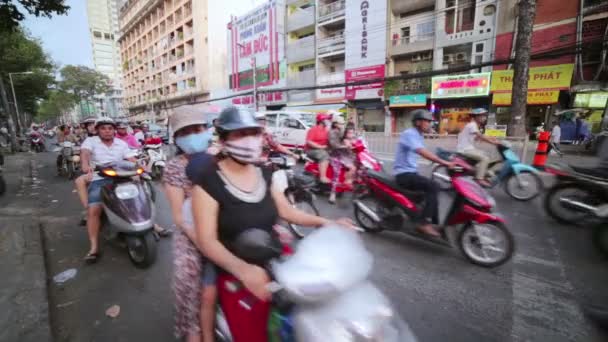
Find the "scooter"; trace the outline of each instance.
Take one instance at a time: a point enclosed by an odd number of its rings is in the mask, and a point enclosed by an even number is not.
[[[444,219],[440,228],[441,238],[430,237],[418,231],[412,221],[416,222],[424,207],[424,193],[411,191],[400,187],[393,176],[381,172],[367,171],[366,186],[361,188],[361,193],[356,194],[357,198],[354,202],[354,212],[356,220],[363,229],[371,233],[377,233],[386,230],[403,232],[410,236],[448,247],[458,247],[467,260],[471,263],[485,267],[497,267],[510,259],[514,251],[514,238],[506,226],[503,218],[492,213],[496,201],[484,189],[471,179],[463,177],[456,177],[450,174],[450,179],[455,192],[455,197],[447,215]],[[459,231],[456,237],[454,231]]]
[[[502,183],[505,191],[508,195],[517,200],[523,201],[527,201],[532,199],[539,195],[543,188],[543,183],[538,170],[532,166],[522,163],[517,155],[516,155],[508,144],[504,143],[496,146],[501,159],[490,162],[486,175],[486,179],[493,187]],[[443,159],[451,161],[460,167],[461,172],[453,172],[453,176],[475,176],[475,165],[477,161],[456,152],[446,151],[438,147],[437,155]],[[451,189],[450,177],[446,166],[442,165],[436,165],[432,170],[431,175],[431,179],[437,182],[442,190],[447,190]]]
[[[159,138],[151,138],[146,140],[143,146],[144,153],[146,166],[146,171],[150,174],[152,178],[157,180],[161,178],[164,172],[164,169],[166,165],[166,156],[162,150],[162,140]]]
[[[35,152],[39,153],[44,151],[45,149],[44,143],[42,137],[39,133],[31,133],[30,136],[30,149]]]
[[[367,279],[373,267],[373,257],[366,249],[356,232],[340,227],[327,227],[316,230],[300,241],[292,255],[287,256],[285,246],[267,231],[251,228],[240,234],[229,248],[235,255],[249,263],[265,268],[273,281],[268,287],[273,294],[271,302],[263,302],[252,296],[233,276],[223,273],[218,274],[218,295],[221,309],[217,310],[216,337],[218,341],[286,342],[297,341],[366,341],[389,342],[415,342],[416,337],[405,322],[401,319],[385,295]]]
[[[154,236],[155,208],[149,186],[139,176],[144,176],[144,169],[131,162],[124,161],[112,164],[97,166],[96,173],[103,178],[112,179],[111,183],[102,187],[101,194],[103,209],[101,233],[106,240],[119,239],[126,240],[128,255],[133,264],[139,268],[146,268],[153,264],[156,258],[156,240]]]
[[[55,152],[59,152],[56,163],[57,165],[58,176],[64,176],[68,179],[74,179],[80,168],[80,147],[73,143],[65,140]]]
[[[352,186],[345,183],[345,175],[348,169],[343,165],[340,171],[339,175],[334,175],[334,169],[330,166],[328,167],[326,174],[328,179],[335,179],[336,185],[332,188],[331,186],[322,184],[319,181],[319,167],[318,162],[308,159],[304,167],[304,172],[315,177],[317,181],[318,186],[316,190],[317,193],[326,193],[331,191],[335,191],[338,194],[352,191],[354,187],[361,183],[361,173],[367,170],[382,171],[382,163],[370,153],[363,138],[358,138],[353,144],[353,151],[356,155],[354,167],[357,169]]]

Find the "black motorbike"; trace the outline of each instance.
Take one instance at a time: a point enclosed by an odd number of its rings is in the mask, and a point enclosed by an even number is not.
[[[97,174],[104,178],[112,180],[112,182],[102,187],[101,194],[103,209],[101,233],[106,240],[117,239],[126,240],[128,254],[130,259],[135,266],[141,268],[146,268],[153,264],[156,258],[157,251],[156,240],[154,234],[155,208],[149,183],[143,178],[145,170],[134,163],[125,161],[96,167]]]
[[[548,191],[545,197],[544,206],[547,213],[558,222],[573,225],[587,225],[598,222],[598,216],[588,214],[593,211],[599,206],[608,202],[608,176],[598,169],[564,165],[560,164],[558,165],[548,165],[544,170],[556,177],[556,182]]]

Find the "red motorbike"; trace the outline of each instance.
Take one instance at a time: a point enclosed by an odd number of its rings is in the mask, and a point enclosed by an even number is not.
[[[362,138],[358,138],[353,144],[353,148],[352,149],[356,156],[354,166],[358,170],[354,178],[353,185],[345,184],[345,175],[348,170],[348,166],[342,165],[339,175],[336,176],[332,167],[328,167],[327,172],[327,178],[331,179],[335,179],[336,184],[333,190],[338,194],[352,191],[354,186],[362,183],[362,174],[364,169],[378,171],[382,171],[382,165],[369,151],[364,140]],[[304,166],[304,172],[314,176],[319,184],[319,167],[318,162],[309,159]],[[322,186],[318,186],[319,190],[321,190]]]
[[[361,187],[362,191],[354,202],[355,217],[360,226],[368,232],[377,233],[386,230],[400,231],[414,237],[423,239],[430,242],[450,247],[458,247],[463,254],[471,263],[486,267],[497,267],[510,259],[514,251],[514,240],[512,235],[506,227],[504,219],[492,213],[495,203],[494,199],[480,186],[472,180],[464,177],[451,177],[451,181],[455,194],[452,204],[439,229],[441,234],[441,238],[433,238],[419,232],[412,223],[421,214],[424,207],[424,193],[411,191],[400,187],[393,176],[381,172],[369,171],[365,177],[365,186]],[[459,230],[457,237],[454,233]]]

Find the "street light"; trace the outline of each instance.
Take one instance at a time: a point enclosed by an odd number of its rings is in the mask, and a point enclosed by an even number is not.
[[[13,82],[12,75],[26,75],[33,74],[33,72],[31,71],[28,71],[24,72],[20,72],[8,73],[11,86],[11,88],[13,96],[15,110],[17,119],[17,123],[21,131],[23,128],[21,124],[16,95],[14,88]]]

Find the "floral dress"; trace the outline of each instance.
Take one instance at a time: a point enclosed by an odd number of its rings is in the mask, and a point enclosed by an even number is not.
[[[193,243],[186,234],[181,227],[176,227],[173,242],[174,269],[172,287],[175,297],[175,334],[177,338],[181,338],[191,333],[200,333],[200,320],[199,320],[201,301],[201,297],[200,292],[202,287],[201,278],[203,266],[203,259],[201,254]],[[186,199],[191,198],[192,184],[187,177],[185,170],[189,160],[184,156],[178,156],[167,163],[163,177],[163,183],[184,189]]]

